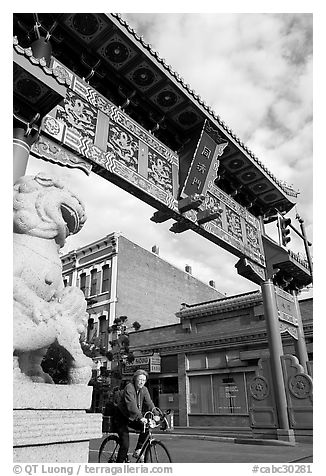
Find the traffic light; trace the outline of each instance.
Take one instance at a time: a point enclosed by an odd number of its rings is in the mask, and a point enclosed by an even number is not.
[[[281,241],[283,246],[287,246],[291,239],[289,235],[290,233],[289,225],[291,224],[291,220],[290,218],[286,218],[280,217],[279,220],[279,225],[281,237]]]

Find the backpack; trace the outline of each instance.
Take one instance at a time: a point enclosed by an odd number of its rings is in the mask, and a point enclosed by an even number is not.
[[[115,414],[116,409],[120,403],[122,399],[123,394],[123,390],[117,389],[115,389],[111,395],[107,403],[106,404],[104,411],[104,416],[114,416]]]

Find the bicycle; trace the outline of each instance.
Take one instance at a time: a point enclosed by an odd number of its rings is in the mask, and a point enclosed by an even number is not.
[[[159,413],[160,420],[157,423],[154,419],[154,415],[152,411],[146,412],[144,416],[147,420],[144,426],[144,431],[147,431],[147,436],[142,446],[139,454],[135,462],[137,463],[141,462],[150,463],[170,463],[172,462],[170,454],[165,445],[159,440],[153,437],[152,433],[152,429],[159,427],[163,430],[169,429],[169,426],[166,417],[170,412],[170,409],[163,413],[159,408],[155,408],[156,412]],[[110,434],[103,440],[99,449],[98,462],[101,463],[116,463],[116,461],[120,445],[118,435],[114,434]],[[131,462],[128,460],[124,462]]]

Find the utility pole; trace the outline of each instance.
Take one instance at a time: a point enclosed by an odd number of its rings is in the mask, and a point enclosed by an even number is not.
[[[303,240],[306,253],[307,261],[308,261],[309,271],[310,271],[312,280],[313,280],[313,270],[312,261],[310,253],[309,247],[311,244],[307,239],[305,230],[304,221],[297,212],[296,219],[299,221]]]

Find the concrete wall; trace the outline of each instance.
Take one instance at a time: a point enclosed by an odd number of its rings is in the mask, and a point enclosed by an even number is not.
[[[179,322],[175,315],[180,308],[181,303],[185,302],[189,304],[217,299],[224,297],[221,293],[187,273],[173,266],[155,254],[144,249],[120,235],[118,246],[118,270],[117,295],[118,299],[116,312],[117,316],[124,315],[128,316],[130,324],[136,320],[140,322],[143,328],[155,327]]]

